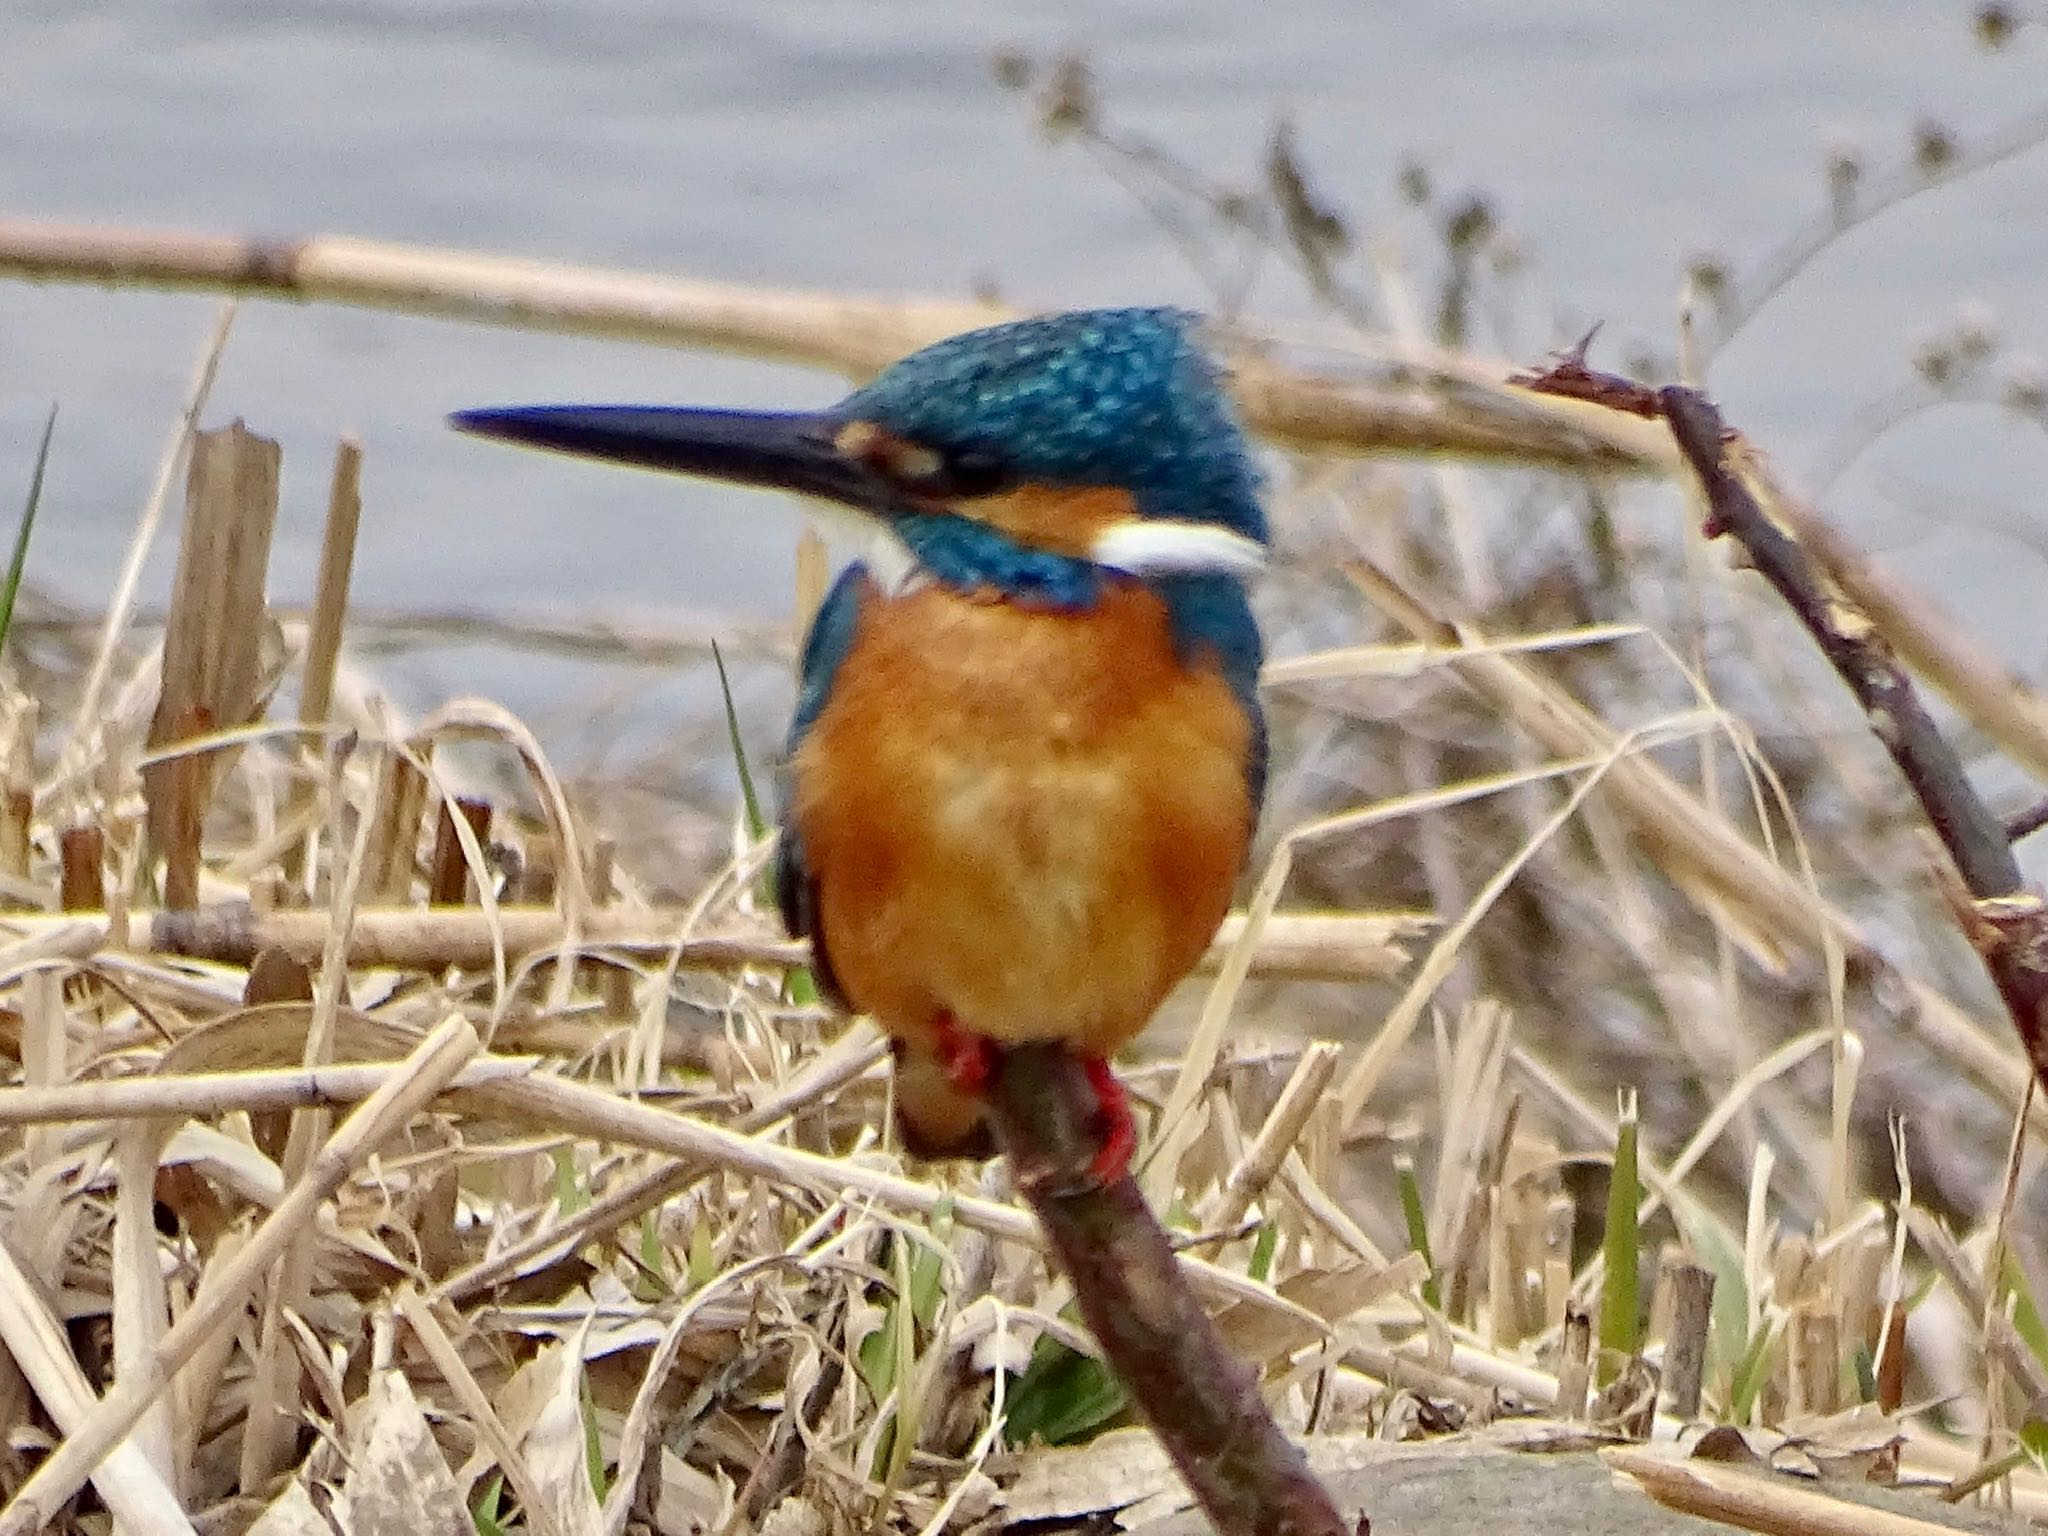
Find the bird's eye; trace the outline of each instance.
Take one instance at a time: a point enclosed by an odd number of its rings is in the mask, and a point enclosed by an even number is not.
[[[1007,478],[1003,464],[995,455],[980,450],[970,449],[956,452],[947,457],[941,478],[948,493],[963,498],[973,498],[995,494],[1006,486]]]

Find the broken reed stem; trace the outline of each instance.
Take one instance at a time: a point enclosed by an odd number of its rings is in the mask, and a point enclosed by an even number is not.
[[[96,824],[67,826],[59,833],[60,905],[64,913],[104,911],[106,903],[104,872],[105,839],[102,829]]]
[[[1136,1182],[1127,1174],[1100,1188],[1077,1176],[1097,1153],[1097,1097],[1081,1063],[1057,1045],[1024,1045],[1004,1051],[990,1094],[991,1118],[1019,1190],[1030,1204],[1073,1287],[1083,1316],[1109,1364],[1175,1463],[1190,1490],[1222,1536],[1350,1536],[1350,1531],[1299,1449],[1278,1427],[1260,1395],[1256,1373],[1231,1351],[1199,1302]]]
[[[408,1059],[405,1070],[380,1087],[341,1126],[320,1151],[303,1179],[294,1184],[230,1262],[211,1269],[183,1315],[166,1331],[140,1371],[121,1375],[81,1426],[57,1446],[0,1512],[0,1536],[30,1536],[49,1527],[57,1512],[157,1399],[169,1390],[180,1368],[212,1337],[241,1318],[255,1286],[292,1241],[312,1225],[319,1206],[463,1069],[482,1047],[469,1023],[452,1017],[427,1035]]]
[[[261,711],[263,688],[261,649],[268,621],[264,584],[277,512],[281,453],[277,442],[253,434],[239,420],[220,430],[200,433],[193,440],[187,479],[187,502],[164,639],[159,696],[146,742],[152,752],[190,738],[248,723]],[[186,909],[197,905],[203,824],[211,795],[230,753],[192,750],[146,764],[142,773],[151,842],[165,861],[165,905]]]
[[[1017,317],[1017,311],[998,305],[932,300],[889,300],[743,286],[327,236],[285,241],[0,220],[0,275],[114,285],[195,288],[453,317],[481,322],[710,348],[747,356],[827,368],[863,379],[900,357],[948,334]],[[1432,397],[1410,387],[1285,367],[1257,345],[1225,349],[1238,402],[1254,430],[1306,451],[1444,453],[1609,471],[1662,472],[1670,467],[1667,443],[1566,403],[1466,387],[1452,397]]]
[[[1663,1272],[1670,1296],[1670,1320],[1663,1360],[1663,1384],[1666,1412],[1680,1421],[1691,1421],[1699,1413],[1709,1339],[1716,1276],[1712,1270],[1691,1262],[1675,1261],[1667,1264]]]
[[[428,796],[429,780],[408,756],[394,747],[386,752],[380,765],[362,879],[363,897],[376,904],[402,906],[409,901],[417,857],[420,828]]]
[[[460,797],[451,805],[446,799],[440,805],[429,875],[427,901],[431,906],[460,906],[468,900],[470,872],[454,822],[454,816],[459,814],[474,834],[479,845],[488,843],[493,811],[490,802],[478,798]]]
[[[1994,982],[2039,1082],[2048,1083],[2048,903],[2025,882],[2002,823],[1979,798],[1959,758],[1922,702],[1891,646],[1854,598],[1817,560],[1795,526],[1763,506],[1764,484],[1743,441],[1699,391],[1676,386],[1657,389],[1587,368],[1582,351],[1565,355],[1545,371],[1522,377],[1530,388],[1592,401],[1622,412],[1664,419],[1708,502],[1707,535],[1733,537],[1836,669],[1915,795],[1973,900],[1960,917]]]

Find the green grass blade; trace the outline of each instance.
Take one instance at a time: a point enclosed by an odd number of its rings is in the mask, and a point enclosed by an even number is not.
[[[23,577],[31,534],[40,503],[58,408],[53,404],[46,420],[34,466],[29,490],[4,583],[0,588],[0,647],[4,647],[10,629],[17,597]]]
[[[1442,1311],[1441,1296],[1427,1230],[1427,1218],[1412,1159],[1404,1154],[1396,1158],[1394,1164],[1398,1193],[1411,1250],[1420,1255],[1428,1269],[1422,1288],[1425,1301],[1433,1310]]]
[[[741,790],[744,815],[749,837],[757,839],[767,834],[769,826],[742,740],[736,705],[721,650],[714,640],[711,649],[719,680],[730,750]],[[809,968],[794,968],[785,976],[784,997],[792,1005],[801,1007],[814,1005],[822,999]],[[763,874],[757,890],[758,898],[772,908],[777,896],[773,874]]]
[[[711,650],[720,684],[730,749],[740,784],[747,827],[750,836],[757,839],[765,835],[768,827],[743,745],[735,702],[727,670],[719,646],[713,640]]]
[[[1637,1354],[1640,1327],[1639,1264],[1640,1235],[1637,1220],[1641,1197],[1637,1149],[1638,1109],[1636,1097],[1632,1091],[1624,1095],[1618,1121],[1616,1146],[1610,1182],[1603,1247],[1605,1270],[1599,1324],[1600,1361],[1598,1379],[1602,1387],[1610,1383],[1625,1361]]]

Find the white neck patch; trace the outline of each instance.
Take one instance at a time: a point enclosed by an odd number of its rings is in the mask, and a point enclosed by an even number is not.
[[[1269,553],[1263,544],[1218,524],[1143,518],[1116,523],[1097,536],[1087,556],[1095,564],[1137,576],[1210,573],[1249,576],[1264,570]]]

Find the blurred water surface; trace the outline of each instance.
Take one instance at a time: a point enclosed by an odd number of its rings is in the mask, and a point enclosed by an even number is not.
[[[1399,164],[1418,159],[1445,188],[1485,190],[1530,260],[1520,288],[1531,347],[1603,317],[1617,348],[1670,341],[1679,274],[1704,249],[1744,266],[1822,204],[1824,157],[1839,146],[1894,162],[1924,116],[1969,139],[2042,104],[2046,37],[1989,55],[1974,44],[1966,7],[1934,0],[1725,0],[1710,9],[1609,0],[1385,0],[924,6],[901,0],[780,0],[748,6],[644,0],[386,0],[382,3],[12,0],[0,17],[0,211],[279,235],[336,231],[790,285],[957,295],[990,284],[1018,302],[1204,301],[1207,294],[1151,218],[1080,149],[1045,144],[1023,103],[991,82],[992,50],[1086,51],[1114,117],[1218,175],[1254,182],[1271,123],[1287,113],[1321,188],[1369,238],[1423,253],[1431,237],[1395,194]],[[348,311],[254,304],[245,308],[210,414],[243,416],[286,442],[288,508],[278,542],[278,590],[307,590],[332,437],[351,429],[367,443],[366,512],[356,591],[364,603],[777,616],[785,610],[796,513],[782,504],[537,459],[454,439],[439,423],[451,406],[523,398],[628,397],[798,403],[831,397],[836,380],[728,360]],[[2015,349],[2048,350],[2048,152],[1908,205],[1843,244],[1717,365],[1712,384],[1795,473],[1858,406],[1905,379],[1914,336],[1976,301]],[[64,408],[35,572],[67,596],[103,599],[213,301],[0,283],[0,504],[23,481],[47,402]],[[1893,437],[1838,489],[1836,514],[1999,637],[2015,664],[2038,674],[2048,646],[2043,564],[2027,538],[2048,466],[2040,436],[1984,413],[1951,411]],[[412,691],[490,689],[520,706],[547,668],[461,651],[410,673]],[[1281,282],[1254,295],[1253,311],[1299,318],[1301,297]]]

